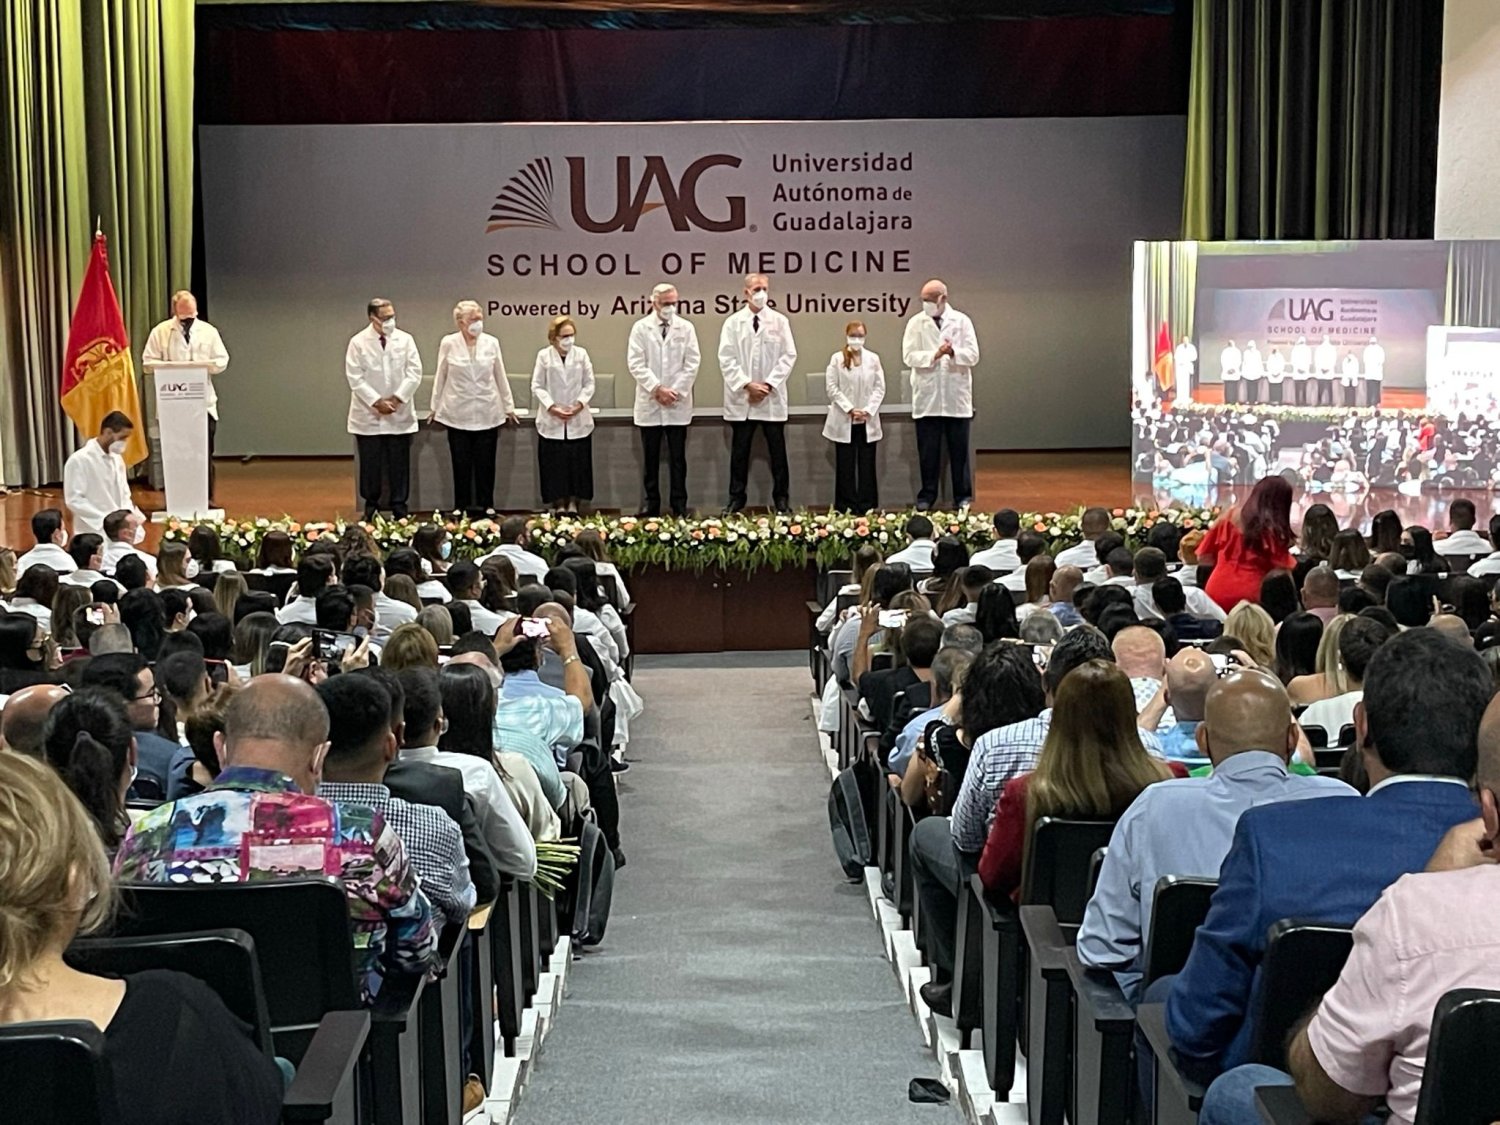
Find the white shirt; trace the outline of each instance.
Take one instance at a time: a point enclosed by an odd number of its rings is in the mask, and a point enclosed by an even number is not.
[[[122,509],[136,513],[144,521],[145,517],[132,501],[126,475],[126,467],[122,456],[105,451],[97,439],[91,439],[71,455],[65,463],[63,478],[64,502],[72,516],[74,535],[87,532],[103,535],[103,520],[111,512]]]
[[[1485,558],[1474,563],[1470,566],[1467,573],[1471,576],[1482,577],[1500,574],[1500,551],[1495,551]]]
[[[391,332],[382,348],[382,336],[370,323],[351,338],[346,351],[345,372],[351,393],[347,427],[349,433],[363,436],[413,434],[418,428],[413,400],[422,380],[422,366],[416,342],[410,334],[400,329]],[[401,401],[395,413],[384,415],[374,409],[374,402],[392,395]]]
[[[148,574],[154,579],[157,572],[157,560],[148,553],[139,550],[132,544],[116,540],[107,540],[103,550],[103,571],[107,576],[112,576],[121,560],[130,555],[136,555],[142,559]]]
[[[1235,346],[1230,344],[1221,351],[1221,381],[1231,381],[1239,379],[1242,356],[1240,350]]]
[[[100,572],[87,569],[77,569],[66,575],[60,576],[60,584],[74,585],[87,588],[98,582],[108,580],[106,576]]]
[[[1222,622],[1227,616],[1224,610],[1206,594],[1195,586],[1183,585],[1183,591],[1186,601],[1186,611],[1197,617],[1208,618]],[[1150,585],[1135,585],[1132,591],[1138,614],[1143,616],[1161,619],[1165,616],[1156,605]]]
[[[384,639],[399,625],[416,621],[417,610],[408,604],[390,597],[382,591],[377,591],[374,596],[374,606],[376,617],[375,635]]]
[[[1342,728],[1353,723],[1354,705],[1362,700],[1362,688],[1337,696],[1314,703],[1305,710],[1298,720],[1301,725],[1321,727],[1327,734],[1329,747],[1335,746]]]
[[[1325,340],[1317,348],[1315,352],[1315,364],[1320,376],[1330,377],[1335,369],[1337,361],[1337,351],[1334,345],[1329,341]]]
[[[1262,377],[1264,373],[1264,363],[1261,354],[1257,348],[1252,345],[1246,348],[1242,355],[1242,364],[1243,378],[1247,380],[1256,380]]]
[[[914,540],[905,548],[892,554],[885,560],[887,565],[894,563],[904,563],[914,571],[933,571],[932,555],[935,549],[935,542],[927,537]]]
[[[696,331],[692,323],[679,315],[664,324],[654,309],[650,314],[636,321],[629,334],[627,349],[627,368],[636,385],[633,418],[636,426],[689,425],[692,419],[694,386],[701,362],[701,355]],[[664,406],[653,397],[655,391],[664,386],[682,396],[673,406]]]
[[[275,612],[279,624],[291,624],[295,623],[312,625],[316,624],[315,596],[311,597],[299,596]]]
[[[1363,362],[1366,378],[1372,380],[1383,380],[1383,369],[1386,357],[1384,347],[1376,343],[1371,343],[1363,350]]]
[[[1093,541],[1086,540],[1063,550],[1055,556],[1055,564],[1059,569],[1065,566],[1074,566],[1086,570],[1095,566],[1098,562],[1096,549]]]
[[[1341,368],[1342,380],[1345,385],[1353,385],[1360,377],[1359,361],[1351,351],[1343,357]]]
[[[1020,564],[1014,539],[998,539],[990,547],[975,553],[969,560],[969,566],[985,566],[999,574],[1019,570]]]
[[[492,638],[505,622],[516,615],[509,613],[497,613],[482,606],[478,601],[460,599],[457,604],[462,604],[469,608],[471,621],[473,628]]]
[[[1184,340],[1178,344],[1174,352],[1174,362],[1177,374],[1183,379],[1187,379],[1192,376],[1198,357],[1197,349],[1190,341]]]
[[[845,368],[843,350],[834,353],[825,372],[825,386],[829,404],[823,435],[826,439],[837,442],[849,442],[852,437],[852,423],[850,412],[861,409],[870,415],[865,425],[866,441],[879,441],[882,435],[879,411],[886,389],[883,369],[878,353],[863,348],[852,366]]]
[[[76,564],[63,548],[52,543],[42,543],[17,558],[17,577],[25,573],[28,568],[34,565],[46,565],[61,575],[71,573],[76,569]]]
[[[725,386],[722,417],[730,421],[785,421],[787,417],[787,383],[796,360],[797,352],[789,320],[768,305],[757,313],[745,306],[726,318],[721,330],[718,359]],[[758,403],[750,403],[747,387],[752,382],[767,383],[772,392]],[[761,328],[753,329],[757,317]]]
[[[532,393],[536,406],[536,429],[539,436],[550,439],[579,439],[587,436],[594,430],[594,419],[588,405],[595,391],[595,378],[591,361],[586,350],[574,344],[565,358],[550,344],[537,352],[531,386]],[[572,418],[564,420],[553,416],[549,411],[553,405],[567,407],[582,402],[586,408]]]
[[[205,388],[205,405],[210,418],[218,419],[218,400],[213,377],[226,369],[229,362],[229,356],[218,331],[212,324],[200,318],[194,319],[189,333],[185,335],[180,321],[174,317],[157,324],[149,334],[142,352],[142,370],[150,373],[159,362],[197,362],[206,365],[209,375]]]
[[[1312,364],[1312,349],[1305,341],[1299,341],[1292,346],[1290,353],[1290,362],[1295,377],[1304,378],[1308,377]]]
[[[972,370],[979,361],[979,347],[971,318],[949,305],[935,318],[920,310],[908,320],[903,336],[902,355],[911,379],[914,420],[931,416],[946,417],[973,417]],[[934,354],[944,341],[951,345],[954,353],[934,362]]]
[[[1026,589],[1026,577],[1025,568],[1021,568],[996,579],[996,583],[1014,594],[1021,596],[1013,600],[1017,602],[1023,601]]]
[[[1434,542],[1434,550],[1441,555],[1450,556],[1488,556],[1493,549],[1492,544],[1472,529],[1456,531],[1445,538]]]
[[[545,559],[516,544],[501,544],[493,551],[477,560],[476,564],[482,569],[484,561],[493,557],[502,556],[508,559],[516,573],[518,585],[524,585],[528,576],[533,582],[541,583],[549,567]]]
[[[1284,381],[1286,368],[1286,359],[1279,351],[1273,350],[1266,359],[1265,366],[1269,382],[1273,384],[1279,384]]]
[[[493,763],[471,754],[446,752],[433,747],[404,748],[399,752],[402,759],[428,763],[455,769],[463,776],[464,790],[475,799],[479,824],[500,871],[520,879],[529,879],[537,873],[535,845],[525,820],[506,789]]]
[[[446,604],[452,600],[450,592],[441,580],[433,578],[419,584],[417,588],[418,596],[425,601],[434,600]]]
[[[463,332],[456,332],[442,338],[440,343],[431,400],[431,412],[437,421],[448,427],[466,431],[488,430],[501,426],[515,407],[498,339],[485,332],[474,338]],[[472,351],[467,343],[471,338],[474,345]]]
[[[50,631],[51,625],[51,612],[49,607],[31,598],[19,597],[12,600],[9,604],[9,611],[13,613],[24,613],[34,617],[42,629]]]

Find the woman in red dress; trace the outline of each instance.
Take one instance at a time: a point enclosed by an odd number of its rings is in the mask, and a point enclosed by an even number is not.
[[[1213,569],[1204,591],[1227,612],[1243,600],[1258,604],[1262,581],[1271,572],[1295,569],[1296,561],[1289,551],[1295,539],[1290,523],[1292,486],[1281,476],[1266,476],[1258,482],[1244,503],[1225,512],[1209,531],[1197,549],[1200,565],[1212,563]]]

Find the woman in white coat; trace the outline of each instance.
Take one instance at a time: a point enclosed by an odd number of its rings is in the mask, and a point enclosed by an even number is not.
[[[428,420],[446,427],[454,485],[454,507],[475,519],[494,507],[494,487],[497,443],[501,425],[518,421],[498,339],[484,332],[481,307],[471,299],[458,302],[452,314],[458,331],[441,339]]]
[[[549,344],[537,354],[531,387],[537,411],[539,485],[544,506],[577,512],[578,502],[593,500],[593,480],[591,435],[595,425],[589,407],[595,388],[594,372],[587,352],[576,344],[576,326],[570,317],[560,316],[551,320],[548,331]]]
[[[831,357],[826,373],[826,388],[829,407],[823,435],[835,444],[836,469],[834,507],[840,511],[867,512],[879,505],[875,468],[875,443],[881,439],[879,408],[885,395],[885,379],[879,355],[865,348],[866,328],[862,322],[854,321],[846,325],[846,346]]]

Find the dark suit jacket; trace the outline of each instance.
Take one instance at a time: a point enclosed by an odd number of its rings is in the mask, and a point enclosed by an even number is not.
[[[500,886],[498,870],[479,824],[473,801],[464,790],[462,774],[457,770],[427,762],[406,761],[399,758],[387,768],[384,781],[391,794],[412,803],[434,806],[443,810],[460,827],[479,906],[490,903],[498,897]]]
[[[892,702],[896,694],[920,682],[915,672],[908,666],[898,668],[870,671],[861,676],[858,687],[860,698],[868,702],[872,723],[876,729],[884,732],[891,720]]]
[[[1254,1032],[1248,1017],[1270,926],[1286,917],[1352,926],[1400,875],[1423,870],[1446,831],[1478,815],[1478,807],[1467,787],[1443,782],[1411,780],[1393,783],[1364,798],[1338,796],[1271,804],[1249,809],[1241,816],[1204,924],[1197,930],[1187,965],[1172,985],[1165,1015],[1172,1044],[1185,1058],[1212,1072],[1247,1063]]]

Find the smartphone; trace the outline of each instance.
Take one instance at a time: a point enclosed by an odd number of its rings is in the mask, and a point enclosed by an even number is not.
[[[314,659],[330,662],[341,662],[359,643],[359,639],[352,634],[319,629],[313,629],[313,653]]]
[[[909,616],[909,611],[903,610],[881,610],[878,616],[878,625],[882,628],[900,628],[904,626]]]
[[[206,660],[205,664],[211,683],[216,687],[227,683],[229,678],[229,666],[227,662],[219,660]]]
[[[105,613],[103,605],[95,605],[87,607],[85,616],[87,621],[92,625],[97,626],[103,626],[105,619]]]
[[[1209,655],[1217,676],[1223,677],[1229,674],[1236,665],[1227,654],[1214,653]]]
[[[1039,671],[1045,672],[1050,658],[1051,646],[1041,646],[1040,645],[1032,647],[1032,656],[1033,662]]]
[[[547,621],[543,619],[531,618],[522,618],[520,625],[521,635],[525,638],[547,639],[550,633]]]

